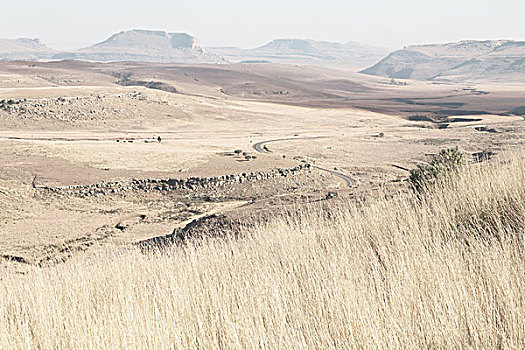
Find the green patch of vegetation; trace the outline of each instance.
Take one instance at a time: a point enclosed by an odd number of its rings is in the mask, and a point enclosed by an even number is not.
[[[446,178],[450,173],[459,171],[463,165],[464,161],[463,153],[456,147],[441,150],[439,154],[428,164],[422,165],[418,165],[417,168],[411,170],[409,179],[414,189],[418,192],[420,192],[440,179]]]

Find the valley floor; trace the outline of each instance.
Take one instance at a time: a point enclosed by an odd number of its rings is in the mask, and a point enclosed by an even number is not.
[[[523,149],[525,141],[525,124],[523,116],[501,112],[516,106],[525,91],[517,85],[506,92],[490,87],[437,86],[413,82],[405,86],[392,86],[378,78],[320,69],[278,65],[191,66],[106,64],[102,65],[66,61],[26,65],[20,61],[0,64],[0,216],[0,267],[23,272],[32,266],[44,266],[69,260],[79,253],[119,248],[209,229],[209,225],[234,226],[254,216],[270,215],[315,203],[329,206],[348,199],[366,197],[380,188],[395,192],[404,190],[409,169],[428,160],[442,148],[458,146],[474,160],[498,157],[507,150]],[[176,93],[139,86],[120,86],[116,72],[126,72],[132,81],[149,81],[163,76],[162,86],[176,86]],[[466,113],[475,104],[486,113],[473,115]],[[455,109],[456,116],[446,116],[438,111]],[[479,88],[492,91],[480,95]],[[466,104],[458,104],[458,99],[464,99]]]

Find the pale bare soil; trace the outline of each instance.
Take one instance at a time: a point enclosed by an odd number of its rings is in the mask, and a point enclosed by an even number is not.
[[[272,348],[400,348],[404,349],[445,348],[522,349],[525,345],[525,249],[523,233],[525,229],[525,160],[522,155],[495,162],[470,166],[418,197],[411,193],[369,199],[360,205],[350,202],[321,211],[314,208],[278,218],[243,232],[243,237],[197,240],[182,246],[172,246],[160,251],[120,250],[94,256],[80,255],[66,263],[46,268],[31,267],[26,275],[0,273],[0,347],[10,349],[156,348],[221,349]]]

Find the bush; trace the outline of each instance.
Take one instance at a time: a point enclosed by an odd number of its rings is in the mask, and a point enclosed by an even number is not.
[[[440,179],[446,178],[451,172],[457,172],[463,166],[463,155],[456,145],[456,148],[443,149],[429,164],[423,165],[418,165],[417,168],[411,170],[409,179],[414,189],[418,192],[420,192]]]

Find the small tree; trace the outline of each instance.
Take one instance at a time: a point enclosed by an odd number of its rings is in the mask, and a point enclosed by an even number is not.
[[[240,155],[242,152],[243,151],[238,149],[233,152],[237,155]]]
[[[452,172],[456,172],[463,166],[463,155],[456,146],[455,148],[443,149],[428,165],[418,165],[417,168],[411,170],[409,179],[414,189],[418,192],[420,192],[432,184],[436,183],[438,180],[447,176]]]

